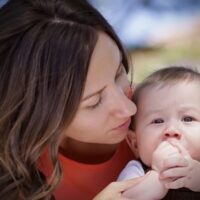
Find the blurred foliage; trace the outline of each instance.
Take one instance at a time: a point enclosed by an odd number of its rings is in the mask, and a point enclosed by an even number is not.
[[[131,60],[131,64],[133,65],[134,71],[134,82],[139,82],[143,80],[149,74],[157,69],[171,65],[178,65],[191,66],[195,68],[199,68],[200,70],[200,40],[195,42],[188,45],[185,44],[181,45],[173,46],[151,49],[141,50],[130,52]]]

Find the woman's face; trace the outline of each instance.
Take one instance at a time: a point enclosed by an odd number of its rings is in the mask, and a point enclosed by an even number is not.
[[[136,106],[128,97],[130,93],[130,84],[127,78],[126,72],[122,64],[120,51],[114,41],[104,33],[99,33],[99,37],[91,59],[84,92],[81,102],[75,117],[70,125],[65,132],[65,136],[83,142],[87,143],[110,144],[115,144],[121,142],[126,137],[131,118],[131,116],[135,114],[136,110]]]

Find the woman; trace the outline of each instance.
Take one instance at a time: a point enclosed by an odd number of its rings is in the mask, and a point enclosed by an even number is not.
[[[1,136],[0,159],[0,199],[53,199],[52,192],[57,200],[72,199],[118,199],[122,199],[121,193],[133,184],[132,181],[113,183],[121,170],[129,160],[133,157],[125,141],[131,117],[136,112],[136,108],[130,99],[132,94],[127,76],[128,70],[127,58],[120,42],[113,30],[100,13],[84,0],[11,0],[0,10],[0,131]]]

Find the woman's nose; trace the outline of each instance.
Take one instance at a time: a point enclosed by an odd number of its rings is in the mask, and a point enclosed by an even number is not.
[[[137,110],[135,103],[131,101],[130,97],[121,89],[119,89],[114,93],[112,110],[112,114],[119,118],[124,118],[129,117],[135,114]]]

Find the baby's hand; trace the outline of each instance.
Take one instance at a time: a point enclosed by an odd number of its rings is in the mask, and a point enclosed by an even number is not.
[[[182,145],[178,143],[174,143],[180,151],[182,155],[184,155],[182,159],[181,160],[177,160],[176,165],[175,167],[174,164],[176,163],[170,162],[166,163],[169,168],[162,172],[161,171],[160,178],[163,180],[167,180],[165,186],[169,189],[177,189],[183,187],[187,188],[193,191],[200,192],[200,162],[191,158],[191,157],[187,151]]]
[[[164,141],[160,143],[157,148],[154,152],[152,158],[152,169],[156,170],[156,171],[160,172],[169,168],[170,167],[174,167],[173,162],[176,164],[177,160],[181,160],[182,156],[180,153],[178,148],[167,141]],[[167,165],[170,164],[169,166]]]

